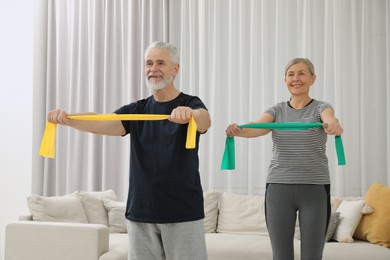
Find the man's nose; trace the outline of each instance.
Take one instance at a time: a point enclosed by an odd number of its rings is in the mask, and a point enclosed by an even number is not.
[[[157,64],[153,64],[151,67],[151,71],[153,72],[158,71],[158,67]]]

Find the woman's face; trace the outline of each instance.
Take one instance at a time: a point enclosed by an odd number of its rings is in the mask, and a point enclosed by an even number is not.
[[[292,95],[297,95],[308,94],[310,87],[314,82],[316,78],[316,76],[311,74],[309,70],[307,65],[301,62],[293,65],[289,67],[285,76],[285,80],[287,87],[289,91]]]

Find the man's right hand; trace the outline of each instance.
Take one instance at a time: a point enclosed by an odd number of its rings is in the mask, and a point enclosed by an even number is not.
[[[63,110],[59,109],[55,109],[48,112],[47,116],[47,120],[50,122],[57,124],[65,125],[69,125],[68,124],[70,120],[70,119],[67,118],[68,114]]]

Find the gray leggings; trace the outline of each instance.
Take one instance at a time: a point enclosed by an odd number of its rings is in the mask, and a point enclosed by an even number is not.
[[[273,253],[274,260],[294,260],[294,247],[293,242],[297,212],[298,212],[301,236],[301,260],[321,260],[325,242],[325,236],[330,215],[330,185],[282,184],[267,184],[265,202],[265,211],[267,227],[269,232]]]

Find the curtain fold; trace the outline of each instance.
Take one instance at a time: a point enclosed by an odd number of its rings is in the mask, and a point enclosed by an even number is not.
[[[58,107],[70,113],[88,112],[110,113],[119,107],[151,94],[144,83],[144,50],[152,42],[158,40],[167,40],[168,32],[167,24],[168,2],[164,0],[156,1],[132,1],[120,0],[116,1],[100,0],[50,0],[48,10],[48,42],[47,87],[46,105],[47,111]],[[56,160],[44,159],[44,176],[43,195],[58,195],[70,193],[76,190],[95,190],[114,189],[120,199],[125,199],[127,194],[129,163],[129,138],[99,136],[60,126],[58,130]]]
[[[333,138],[329,138],[327,148],[332,184],[332,195],[364,195],[370,185],[377,181],[390,185],[390,46],[390,3],[384,0],[325,0],[275,0],[158,0],[113,1],[95,0],[50,0],[48,11],[46,110],[61,108],[71,113],[90,111],[107,114],[120,106],[151,95],[144,82],[144,49],[155,40],[170,41],[179,48],[181,56],[180,72],[174,83],[181,91],[198,96],[204,101],[212,117],[212,126],[206,134],[201,136],[200,149],[200,172],[204,190],[216,190],[252,194],[263,194],[272,150],[271,135],[254,139],[236,138],[236,171],[221,171],[220,167],[225,141],[225,128],[231,123],[243,124],[258,119],[270,105],[290,99],[284,81],[284,67],[289,60],[296,57],[307,57],[314,63],[317,79],[311,90],[311,97],[331,103],[345,130],[343,135],[347,164],[344,168],[337,165]],[[96,136],[60,126],[58,131],[56,160],[44,159],[43,195],[61,195],[80,189],[91,190],[114,189],[121,199],[125,199],[128,185],[129,139],[125,138]]]

